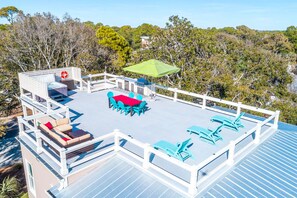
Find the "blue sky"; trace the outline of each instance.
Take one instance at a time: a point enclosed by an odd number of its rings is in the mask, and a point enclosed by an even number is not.
[[[12,5],[22,10],[26,13],[34,14],[35,13],[49,12],[61,18],[67,12],[71,17],[81,19],[81,21],[86,21],[101,22],[106,25],[115,26],[129,25],[136,27],[144,23],[148,23],[164,27],[168,19],[172,15],[179,15],[187,18],[197,27],[205,28],[212,27],[217,27],[217,28],[230,26],[235,27],[239,25],[245,25],[251,28],[261,30],[283,30],[292,25],[297,26],[297,0],[236,0],[202,0],[134,0],[79,0],[50,0],[46,1],[40,0],[0,0],[0,7]],[[6,20],[0,18],[0,23],[6,23]]]

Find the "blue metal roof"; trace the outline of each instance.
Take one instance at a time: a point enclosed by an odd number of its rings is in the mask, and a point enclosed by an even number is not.
[[[120,158],[115,156],[105,162],[105,164],[93,170],[90,174],[86,175],[79,180],[59,192],[56,186],[49,190],[49,194],[57,198],[64,197],[114,197],[158,197],[162,198],[171,197],[177,198],[183,196],[179,194],[167,186],[163,184],[157,180]]]
[[[210,188],[207,191],[203,196],[206,197],[282,197],[297,197],[297,126],[280,123],[281,131],[277,131],[272,137],[258,147],[254,152],[250,154],[232,169],[233,170],[219,180]]]

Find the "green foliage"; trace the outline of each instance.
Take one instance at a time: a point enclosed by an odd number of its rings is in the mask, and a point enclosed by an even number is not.
[[[113,62],[115,66],[123,66],[126,64],[130,57],[131,51],[132,51],[128,43],[125,39],[125,38],[120,35],[115,31],[111,28],[107,26],[103,26],[99,27],[96,33],[96,37],[98,38],[98,43],[101,45],[106,47],[116,54]]]
[[[3,198],[8,198],[17,197],[19,194],[19,184],[18,180],[14,177],[6,177],[0,185],[0,197]]]
[[[14,23],[14,19],[15,15],[19,13],[21,11],[16,8],[17,7],[11,6],[6,6],[8,7],[4,7],[0,9],[0,17],[2,18],[6,18],[9,22],[9,23],[13,24]]]
[[[293,47],[295,51],[296,54],[297,52],[297,27],[294,26],[290,26],[290,28],[289,26],[285,32],[286,37],[287,36],[289,40],[293,45]]]
[[[290,108],[296,108],[296,102],[292,102],[293,98],[297,98],[297,95],[288,91],[287,85],[292,83],[292,78],[287,71],[288,63],[294,63],[297,55],[292,53],[292,45],[283,33],[279,32],[261,32],[250,29],[245,26],[240,26],[236,28],[210,29],[202,29],[196,28],[185,18],[181,18],[177,16],[172,16],[164,29],[158,31],[152,40],[151,47],[147,50],[141,50],[133,54],[132,61],[135,62],[152,58],[158,59],[167,63],[181,68],[180,73],[161,79],[159,83],[164,83],[194,92],[205,93],[212,96],[265,108],[277,109],[277,107],[287,112],[281,115],[281,120],[296,124],[297,114],[293,111],[289,111]],[[276,96],[276,100],[272,99]]]
[[[5,136],[6,134],[6,130],[7,128],[3,121],[0,120],[0,138]]]

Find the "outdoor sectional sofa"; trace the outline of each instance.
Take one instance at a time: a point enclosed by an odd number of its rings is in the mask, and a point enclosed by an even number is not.
[[[78,137],[72,138],[69,135],[70,132],[72,132],[72,127],[68,118],[63,118],[65,119],[56,120],[52,120],[48,122],[44,123],[40,123],[39,128],[43,133],[55,142],[62,147],[67,148],[71,146],[73,146],[91,139],[91,135],[89,133],[85,133],[84,135]],[[46,126],[50,122],[53,128],[51,129]]]

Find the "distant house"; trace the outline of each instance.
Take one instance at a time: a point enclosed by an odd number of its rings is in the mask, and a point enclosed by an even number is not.
[[[149,47],[151,43],[150,38],[149,36],[142,36],[140,37],[141,39],[141,48],[144,49],[148,48]]]

